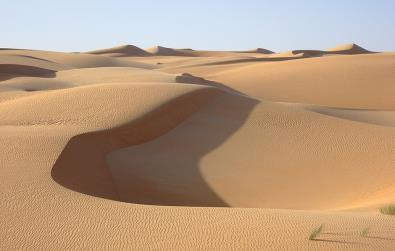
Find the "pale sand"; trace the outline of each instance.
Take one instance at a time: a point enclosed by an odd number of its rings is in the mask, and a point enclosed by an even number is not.
[[[223,249],[310,250],[320,249],[329,250],[393,250],[395,246],[395,217],[379,214],[380,206],[395,202],[395,86],[395,53],[373,53],[352,44],[326,50],[299,50],[275,54],[265,49],[246,51],[203,51],[157,47],[145,50],[129,45],[81,53],[69,53],[5,49],[0,51],[0,190],[2,201],[0,205],[0,249],[166,249],[170,250]],[[309,233],[321,224],[325,224],[323,232],[315,241],[308,240]],[[366,227],[370,233],[364,237],[359,234]]]

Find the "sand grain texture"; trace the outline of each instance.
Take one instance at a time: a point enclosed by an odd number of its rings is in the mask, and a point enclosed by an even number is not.
[[[156,47],[146,50],[130,45],[79,53],[7,49],[0,50],[0,189],[0,250],[34,249],[75,250],[97,249],[168,250],[322,250],[395,250],[395,217],[380,214],[378,209],[383,205],[394,203],[395,189],[395,56],[394,52],[374,53],[351,43],[326,50],[298,50],[276,53],[260,48],[248,51],[210,51]],[[316,240],[308,240],[311,231],[322,224],[326,225]],[[369,235],[361,236],[361,230],[369,227]]]

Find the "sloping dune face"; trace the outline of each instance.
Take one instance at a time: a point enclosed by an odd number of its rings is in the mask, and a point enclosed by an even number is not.
[[[123,45],[121,46],[114,47],[112,48],[99,50],[91,51],[90,51],[86,53],[93,54],[105,55],[109,56],[120,57],[142,56],[148,56],[151,54],[146,51],[136,46],[130,45]]]
[[[0,204],[0,249],[178,249],[183,250],[204,249],[219,250],[236,249],[281,250],[286,246],[296,250],[373,249],[394,250],[394,217],[378,214],[379,207],[395,202],[395,105],[394,101],[395,53],[371,53],[355,45],[340,46],[327,51],[297,50],[281,54],[259,49],[245,52],[203,51],[157,47],[146,51],[129,45],[83,53],[69,53],[6,49],[0,50],[0,188],[2,200]],[[326,227],[317,241],[308,241],[311,230],[324,223]],[[365,237],[359,232],[368,228],[370,233]]]
[[[30,59],[35,59],[50,62],[61,65],[65,68],[83,68],[106,67],[117,67],[124,66],[128,67],[147,68],[152,69],[155,67],[145,64],[131,61],[127,61],[120,59],[98,55],[87,54],[79,53],[68,53],[56,52],[44,51],[22,50],[5,49],[0,51],[1,57],[11,55],[23,57]]]
[[[244,97],[238,97],[228,94],[217,98],[166,135],[147,143],[112,152],[108,157],[111,172],[118,187],[119,194],[125,201],[154,204],[189,205],[219,206],[217,201],[211,202],[196,179],[196,172],[200,173],[213,190],[224,200],[224,205],[242,207],[294,208],[299,209],[334,209],[348,207],[356,200],[363,198],[381,186],[392,187],[393,167],[395,143],[395,131],[391,128],[383,128],[333,118],[283,105],[268,103],[260,103]],[[145,193],[139,192],[141,186],[146,187]],[[308,127],[309,135],[304,133]]]
[[[253,52],[265,54],[273,54],[274,52],[270,50],[262,48],[258,48],[250,51]]]
[[[241,67],[234,67],[209,75],[214,80],[221,82],[252,96],[262,99],[267,99],[275,101],[304,103],[343,108],[372,109],[395,109],[395,102],[393,98],[395,91],[393,83],[395,76],[395,54],[373,54],[371,55],[334,56],[276,62],[253,64]]]
[[[187,50],[179,50],[165,47],[161,46],[157,46],[150,48],[146,49],[146,51],[154,55],[159,56],[194,56]]]
[[[360,54],[373,53],[369,51],[356,44],[352,44],[354,43],[350,44],[346,44],[337,46],[326,50],[328,52],[339,54]]]

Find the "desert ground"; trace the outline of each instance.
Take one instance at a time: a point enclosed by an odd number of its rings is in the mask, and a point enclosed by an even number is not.
[[[278,52],[262,48],[245,51],[211,51],[169,48],[160,46],[144,49],[131,45],[74,53],[5,48],[0,49],[0,250],[27,249],[170,250],[395,250],[395,216],[380,213],[380,208],[395,202],[395,52],[373,52],[352,43],[322,50],[306,49]],[[310,233],[322,225],[322,230],[313,240],[309,240]]]

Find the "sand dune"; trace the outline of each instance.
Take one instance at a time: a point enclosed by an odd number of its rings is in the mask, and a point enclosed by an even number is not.
[[[0,56],[9,55],[9,54],[27,57],[28,58],[34,57],[38,59],[49,61],[59,64],[63,65],[64,68],[81,68],[104,67],[116,67],[120,66],[131,67],[146,68],[153,69],[154,67],[142,63],[127,61],[120,59],[100,55],[96,55],[80,53],[72,53],[54,52],[46,51],[24,50],[0,50]]]
[[[343,45],[339,45],[335,47],[327,49],[328,50],[294,50],[275,54],[272,56],[281,57],[298,57],[305,58],[314,57],[318,57],[330,55],[348,55],[361,54],[365,54],[374,53],[372,52],[367,50],[355,44],[345,44]]]
[[[258,98],[267,99],[275,101],[295,102],[335,107],[374,109],[395,109],[395,105],[393,97],[395,90],[393,85],[395,61],[394,54],[383,54],[323,57],[265,63],[257,63],[239,67],[234,65],[222,71],[204,76],[225,84],[240,91]],[[194,74],[199,74],[202,69],[190,70]],[[381,81],[375,81],[378,75]]]
[[[212,51],[155,47],[146,51],[130,45],[81,53],[4,49],[0,50],[0,190],[2,201],[0,205],[0,249],[127,249],[226,250],[230,249],[281,250],[287,247],[296,250],[373,250],[394,250],[394,217],[378,213],[380,206],[394,202],[395,124],[394,81],[395,53],[372,53],[354,44],[326,50],[295,50],[283,53],[272,53],[264,49],[249,51]],[[317,241],[308,241],[311,230],[324,223],[324,230]],[[364,237],[359,232],[369,227],[369,235]]]
[[[8,64],[0,64],[0,76],[2,76],[2,80],[6,79],[7,78],[11,78],[17,76],[25,76],[44,77],[49,77],[54,76],[55,71],[47,69],[37,67],[33,66],[22,65]]]
[[[362,54],[373,53],[363,48],[356,44],[351,43],[353,44],[351,44],[346,44],[337,46],[333,48],[330,48],[325,51],[338,54]]]
[[[377,128],[344,120],[338,120],[286,106],[269,103],[258,103],[254,100],[228,94],[213,101],[173,130],[162,137],[145,144],[115,151],[108,156],[111,172],[122,200],[130,202],[146,204],[218,206],[257,207],[307,209],[335,209],[349,206],[348,203],[375,191],[379,187],[386,184],[391,187],[393,174],[391,155],[395,146],[395,134],[393,129]],[[145,193],[137,192],[141,186],[146,187]],[[309,128],[310,135],[306,135],[303,128]],[[351,153],[359,158],[350,160]],[[287,173],[289,178],[285,180],[283,173]],[[383,197],[384,202],[392,197]],[[328,156],[338,156],[334,160]],[[370,147],[364,147],[368,141]],[[320,185],[320,190],[313,189]],[[297,141],[299,147],[294,149]],[[376,152],[372,152],[373,145]],[[330,132],[339,132],[334,135]]]
[[[125,83],[142,82],[176,82],[175,80],[177,76],[176,74],[170,74],[164,73],[157,71],[148,70],[139,68],[129,67],[101,67],[99,68],[88,68],[76,69],[61,71],[57,72],[57,79],[80,85],[94,84],[105,83],[117,83],[121,82]]]
[[[253,57],[267,56],[279,58],[304,58],[317,57],[331,55],[342,55],[365,54],[374,53],[354,44],[344,44],[325,50],[306,50],[302,49],[276,53],[270,50],[262,48],[258,48],[244,51],[219,51],[195,50],[187,48],[183,49],[175,49],[161,46],[157,46],[144,50],[132,45],[125,45],[105,49],[90,51],[86,53],[93,54],[104,55],[112,57],[134,57],[157,56],[195,57],[232,57],[243,56],[243,54],[249,54]]]
[[[248,51],[249,52],[257,53],[268,54],[273,54],[274,52],[270,50],[262,48],[256,48],[256,49]]]
[[[141,56],[148,56],[151,54],[146,51],[135,46],[131,45],[121,45],[123,46],[119,46],[107,49],[97,50],[87,52],[87,53],[92,54],[97,54],[110,56],[119,57]]]
[[[23,55],[4,54],[0,56],[0,80],[5,80],[20,76],[48,77],[53,76],[56,71],[64,69],[69,69],[69,67],[47,60],[31,56]]]
[[[339,45],[335,47],[325,50],[307,50],[303,49],[287,51],[278,53],[265,53],[266,54],[271,54],[272,57],[282,57],[287,58],[285,57],[294,58],[304,58],[317,57],[335,55],[348,55],[361,54],[365,54],[374,53],[372,52],[367,50],[355,44],[346,44],[342,45]]]
[[[146,51],[156,56],[193,56],[190,52],[189,50],[179,50],[165,47],[161,46],[157,46],[150,48],[146,49]]]

